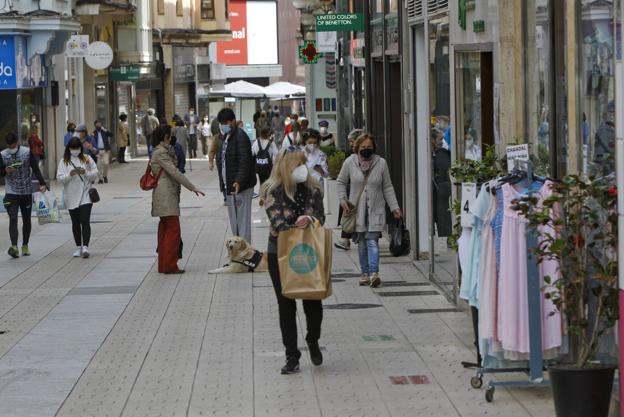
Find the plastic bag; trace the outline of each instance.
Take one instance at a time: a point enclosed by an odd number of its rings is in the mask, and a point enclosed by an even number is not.
[[[39,225],[54,223],[61,223],[62,219],[55,194],[49,190],[44,193],[38,192],[34,194],[35,206]]]

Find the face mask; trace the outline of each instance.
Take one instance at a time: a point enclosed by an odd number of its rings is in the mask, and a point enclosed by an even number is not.
[[[231,130],[231,126],[229,125],[220,125],[220,128],[221,132],[224,136],[230,133]]]
[[[204,120],[204,122],[208,122],[209,121],[208,117],[206,117],[202,120]]]
[[[193,116],[194,114],[194,113],[192,110],[190,113],[190,116]]]
[[[369,159],[374,154],[374,150],[372,149],[361,149],[359,153],[362,158],[367,159]]]
[[[79,149],[70,149],[70,154],[75,157],[79,156],[81,152],[81,150]]]
[[[308,152],[311,153],[316,149],[316,145],[314,144],[307,144],[309,145],[305,145],[307,146],[305,147]]]
[[[327,133],[328,129],[325,127],[321,127],[320,129],[320,133],[324,135]]]
[[[470,139],[465,141],[466,148],[470,149],[471,148],[474,146],[474,140],[472,139]]]
[[[292,173],[293,178],[297,184],[302,183],[303,183],[307,180],[308,176],[308,169],[306,165],[301,165],[296,168],[295,169]]]

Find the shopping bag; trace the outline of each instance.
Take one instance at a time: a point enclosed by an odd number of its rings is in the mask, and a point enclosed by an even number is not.
[[[310,227],[303,229],[297,228],[278,233],[278,263],[283,296],[292,299],[321,300],[330,296],[332,292],[331,281],[332,257],[332,232],[322,227]]]
[[[409,231],[406,228],[403,219],[400,219],[395,221],[390,231],[390,250],[391,254],[395,257],[403,256],[409,254],[411,244]]]
[[[65,192],[63,188],[61,195],[58,205],[59,210],[64,210],[66,209],[65,196]]]
[[[35,208],[37,215],[39,225],[54,223],[61,223],[62,219],[56,197],[53,192],[47,191],[44,193],[38,192],[34,194]]]

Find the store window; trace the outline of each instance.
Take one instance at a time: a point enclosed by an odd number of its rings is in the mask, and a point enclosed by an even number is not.
[[[614,49],[613,14],[614,6],[612,0],[595,1],[591,0],[581,0],[580,44],[578,53],[580,57],[579,68],[579,74],[581,81],[580,106],[582,110],[580,116],[582,172],[601,177],[613,173],[615,169],[615,75],[614,70],[615,60]]]
[[[398,8],[399,2],[398,0],[389,0],[388,7],[388,12],[391,13],[396,13],[398,12]]]
[[[483,140],[482,139],[482,120],[481,103],[482,97],[481,60],[481,53],[477,52],[457,53],[456,69],[457,113],[456,118],[458,127],[454,130],[457,134],[458,157],[461,159],[480,161],[482,157]]]
[[[213,20],[215,17],[214,5],[214,1],[212,0],[201,0],[201,18],[205,20]]]

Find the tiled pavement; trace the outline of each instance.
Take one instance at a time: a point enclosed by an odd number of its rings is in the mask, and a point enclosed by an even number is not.
[[[470,316],[463,312],[409,314],[408,309],[452,308],[408,259],[382,257],[383,278],[395,285],[374,290],[357,286],[356,251],[334,253],[334,295],[326,301],[322,341],[326,363],[315,369],[304,354],[300,375],[280,376],[283,357],[275,297],[267,273],[209,276],[206,271],[224,263],[223,240],[228,235],[226,211],[217,190],[216,174],[208,172],[206,162],[193,162],[195,170],[188,176],[209,195],[201,200],[183,191],[182,219],[186,274],[180,277],[158,275],[154,270],[156,221],[150,217],[150,195],[138,190],[137,181],[146,161],[137,161],[122,167],[113,167],[110,184],[98,187],[103,198],[94,210],[94,238],[90,260],[72,259],[73,245],[68,224],[36,227],[31,245],[33,257],[10,260],[4,257],[5,245],[0,248],[0,325],[0,377],[0,417],[173,416],[232,416],[236,417],[321,416],[441,416],[550,416],[554,414],[549,388],[497,389],[494,404],[485,403],[483,390],[469,388],[473,371],[462,369],[460,361],[473,359]],[[254,243],[263,248],[268,231],[264,213],[255,207]],[[378,293],[418,291],[414,296],[380,297]],[[7,236],[5,214],[0,215],[0,236]],[[365,305],[371,308],[344,309],[344,304]]]

